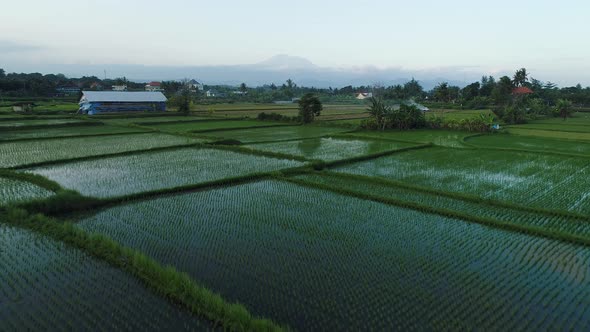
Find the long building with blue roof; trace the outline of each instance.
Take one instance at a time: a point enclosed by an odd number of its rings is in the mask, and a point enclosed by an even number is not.
[[[92,115],[102,113],[125,112],[132,112],[147,111],[162,112],[166,111],[166,104],[167,98],[160,92],[142,92],[112,91],[83,91],[83,95],[79,103],[79,113]]]

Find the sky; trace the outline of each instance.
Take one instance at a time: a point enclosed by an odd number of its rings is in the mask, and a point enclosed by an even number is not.
[[[566,85],[580,83],[590,86],[590,44],[586,42],[590,32],[590,1],[577,0],[547,1],[543,0],[495,1],[452,0],[442,1],[395,1],[303,0],[286,2],[274,0],[227,1],[155,0],[51,0],[19,0],[3,2],[0,14],[0,66],[8,71],[50,64],[131,64],[177,66],[197,66],[247,64],[260,62],[277,54],[286,54],[303,57],[322,67],[349,68],[401,68],[411,70],[455,70],[489,74],[512,71],[525,66],[533,77]]]

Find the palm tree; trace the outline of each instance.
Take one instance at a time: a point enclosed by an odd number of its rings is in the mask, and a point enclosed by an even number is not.
[[[370,99],[371,104],[367,110],[370,114],[375,120],[379,129],[384,131],[385,123],[385,117],[389,110],[387,106],[384,104],[383,99],[379,97],[377,98],[374,97]]]
[[[559,99],[556,104],[556,113],[561,117],[563,117],[564,122],[568,116],[570,118],[573,112],[572,106],[572,102],[568,100],[564,99]]]

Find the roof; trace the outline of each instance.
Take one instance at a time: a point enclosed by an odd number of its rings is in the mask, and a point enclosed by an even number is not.
[[[161,86],[161,84],[162,83],[153,81],[148,84],[150,86]]]
[[[81,101],[90,102],[164,102],[168,99],[160,92],[137,92],[115,91],[84,91]]]
[[[526,94],[530,94],[534,93],[530,88],[526,87],[517,87],[512,90],[512,94],[519,95]]]

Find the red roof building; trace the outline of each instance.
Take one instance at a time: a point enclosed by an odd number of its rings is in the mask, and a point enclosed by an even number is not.
[[[530,88],[526,87],[517,87],[512,90],[512,94],[515,95],[521,95],[532,94],[534,93]]]

